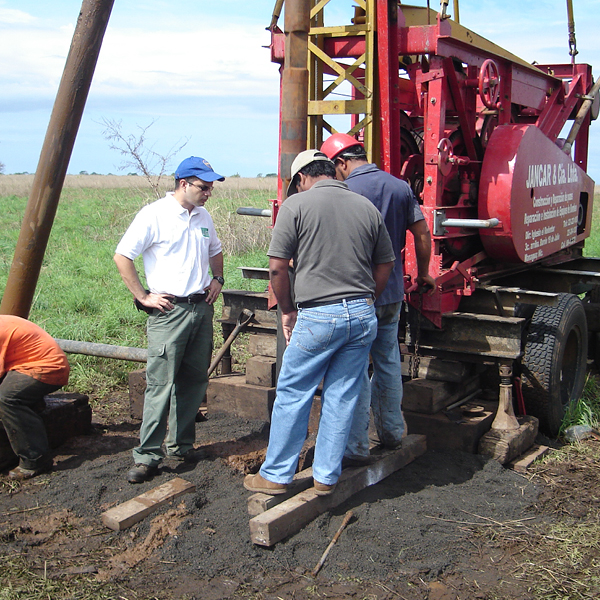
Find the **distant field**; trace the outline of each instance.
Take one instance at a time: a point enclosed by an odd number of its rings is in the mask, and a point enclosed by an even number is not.
[[[63,187],[67,189],[76,188],[103,189],[125,189],[142,191],[146,193],[151,192],[148,184],[142,176],[94,175],[67,175]],[[215,189],[233,193],[250,190],[276,192],[277,188],[277,177],[254,178],[228,177],[224,182],[215,183]],[[35,176],[31,175],[0,175],[0,197],[9,195],[28,196]],[[162,177],[160,187],[163,192],[173,190],[173,177]]]

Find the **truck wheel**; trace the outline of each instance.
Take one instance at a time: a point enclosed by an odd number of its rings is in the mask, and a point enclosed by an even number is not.
[[[580,299],[572,294],[562,294],[559,303],[556,307],[538,306],[535,310],[527,332],[523,358],[521,362],[523,393],[527,412],[539,419],[539,430],[550,436],[556,436],[558,432],[567,407],[571,402],[578,400],[583,390],[586,373],[588,340],[586,315]]]

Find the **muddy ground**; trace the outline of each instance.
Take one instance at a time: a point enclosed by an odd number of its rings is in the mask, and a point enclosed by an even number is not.
[[[267,426],[264,422],[242,420],[223,415],[208,415],[208,420],[197,424],[197,444],[207,455],[196,466],[165,462],[161,474],[148,483],[132,486],[124,478],[131,465],[131,449],[136,443],[139,423],[129,420],[125,397],[113,397],[100,402],[94,410],[94,430],[90,435],[74,438],[57,450],[55,472],[21,484],[12,484],[3,473],[0,477],[0,557],[17,556],[35,577],[78,583],[83,578],[106,584],[102,598],[147,599],[293,598],[420,599],[439,600],[550,597],[541,595],[527,566],[532,547],[541,543],[539,561],[552,559],[538,534],[566,515],[583,520],[599,507],[599,463],[540,466],[524,477],[484,457],[457,452],[445,454],[430,451],[382,482],[364,490],[333,511],[323,514],[297,533],[270,549],[250,543],[246,502],[249,495],[242,486],[243,471],[256,470],[266,444]],[[103,527],[100,513],[177,476],[196,484],[196,492],[181,497],[129,529],[118,533]],[[315,579],[310,574],[350,508],[355,514]],[[0,587],[11,585],[6,571],[0,571]],[[591,590],[580,598],[597,597],[598,590]]]

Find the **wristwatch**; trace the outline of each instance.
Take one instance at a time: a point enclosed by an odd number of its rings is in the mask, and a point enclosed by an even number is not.
[[[217,281],[221,286],[223,286],[225,282],[224,278],[221,276],[214,276],[213,279]]]

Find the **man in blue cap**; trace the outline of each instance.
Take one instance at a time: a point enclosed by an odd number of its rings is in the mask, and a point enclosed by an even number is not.
[[[149,314],[147,325],[148,353],[144,407],[139,446],[133,450],[135,466],[126,474],[129,483],[141,483],[158,474],[160,464],[165,455],[176,460],[194,461],[195,418],[207,387],[213,335],[213,306],[224,284],[222,247],[211,218],[204,205],[210,196],[215,181],[224,181],[224,177],[216,173],[205,159],[191,156],[181,163],[175,173],[175,190],[156,202],[146,206],[139,212],[118,245],[114,259],[122,278],[134,297],[136,306]],[[142,285],[133,261],[142,254],[148,290]]]

